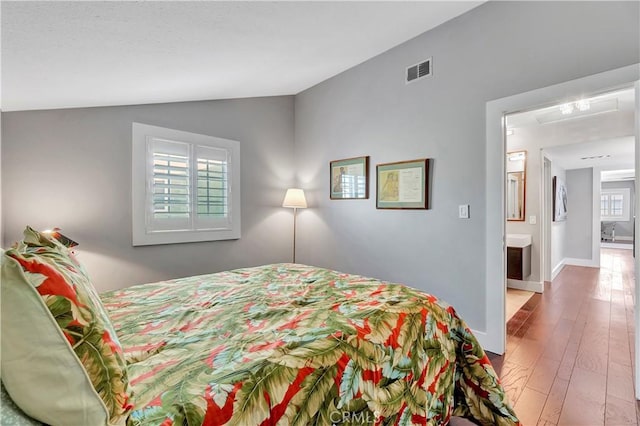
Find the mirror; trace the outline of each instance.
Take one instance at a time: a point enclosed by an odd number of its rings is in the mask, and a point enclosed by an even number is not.
[[[506,190],[507,191],[506,204],[507,211],[506,214],[508,221],[525,221],[525,197],[526,175],[526,151],[507,152],[507,164],[506,169],[507,173]]]

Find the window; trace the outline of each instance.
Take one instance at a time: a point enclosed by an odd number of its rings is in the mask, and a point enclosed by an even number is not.
[[[133,168],[132,172],[133,204],[133,246],[233,239],[240,238],[240,179],[239,142],[215,137],[137,123],[133,123]]]
[[[621,188],[617,189],[601,189],[601,196],[600,205],[601,211],[601,221],[629,221],[630,217],[630,192],[629,188]]]

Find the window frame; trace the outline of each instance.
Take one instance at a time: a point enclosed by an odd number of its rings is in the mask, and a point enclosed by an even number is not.
[[[178,130],[134,122],[132,126],[132,242],[133,246],[153,245],[237,239],[241,238],[240,167],[240,145],[238,141]],[[188,144],[191,153],[196,153],[199,147],[219,149],[227,152],[227,180],[228,214],[224,224],[220,222],[215,225],[202,228],[198,227],[197,208],[189,213],[189,228],[185,229],[184,222],[174,227],[164,224],[161,229],[153,225],[152,206],[152,184],[150,180],[148,167],[152,167],[152,151],[148,148],[155,141],[164,141]],[[197,197],[197,178],[190,181],[190,193]],[[197,175],[197,159],[189,164],[190,172]],[[191,165],[196,164],[195,170]]]
[[[624,222],[630,220],[630,188],[607,188],[605,189],[601,189],[600,202],[602,206],[602,199],[605,195],[607,198],[607,210],[609,214],[602,214],[602,207],[601,208],[601,221],[614,222]],[[622,195],[622,214],[617,216],[611,215],[612,208],[611,197],[613,195]]]

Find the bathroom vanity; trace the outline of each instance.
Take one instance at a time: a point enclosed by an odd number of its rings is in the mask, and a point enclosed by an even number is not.
[[[507,278],[512,279],[523,280],[531,274],[531,235],[527,234],[507,234],[506,238],[507,252]]]

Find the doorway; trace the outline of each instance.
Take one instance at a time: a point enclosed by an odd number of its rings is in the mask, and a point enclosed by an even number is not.
[[[538,107],[553,105],[585,93],[597,93],[614,89],[629,87],[640,79],[638,63],[629,66],[583,78],[491,101],[486,104],[486,189],[486,263],[485,274],[486,296],[485,304],[487,313],[485,332],[478,333],[478,338],[487,350],[500,354],[504,353],[506,344],[505,307],[506,270],[504,257],[505,247],[505,154],[506,129],[504,116],[509,113],[523,111]]]
[[[507,321],[521,305],[536,292],[544,292],[544,282],[550,282],[565,265],[600,268],[600,250],[601,228],[612,231],[614,241],[616,225],[631,243],[630,202],[634,193],[631,182],[614,182],[615,174],[600,195],[601,171],[628,169],[634,174],[634,142],[635,124],[633,87],[621,90],[586,95],[551,105],[505,115],[506,139],[506,169]],[[602,223],[599,216],[601,206],[605,211]]]
[[[601,172],[601,191],[600,196],[601,208],[601,248],[619,249],[633,251],[635,237],[634,220],[636,215],[634,202],[636,195],[635,168],[626,169],[622,168],[618,170],[606,170]]]
[[[506,344],[505,309],[506,270],[504,257],[505,247],[505,178],[506,128],[505,115],[538,107],[552,105],[579,98],[583,93],[600,93],[635,86],[635,107],[636,121],[640,115],[640,68],[637,63],[629,66],[500,99],[488,102],[486,106],[486,136],[487,140],[486,159],[486,269],[486,332],[478,337],[488,350],[500,354],[504,353]],[[640,339],[640,310],[636,310],[636,348]],[[636,362],[636,390],[640,389],[640,362]],[[636,149],[635,157],[638,163],[639,139],[636,133],[635,141]],[[640,286],[636,286],[635,299],[640,299]],[[637,256],[634,263],[636,270],[640,270],[639,260]],[[636,361],[640,361],[640,351],[636,350]],[[640,205],[636,198],[636,208]]]

